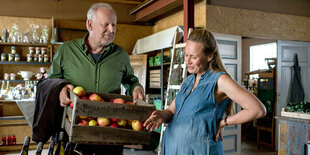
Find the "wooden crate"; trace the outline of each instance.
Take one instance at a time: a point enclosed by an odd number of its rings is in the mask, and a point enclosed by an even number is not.
[[[119,144],[123,145],[128,144],[132,145],[139,144],[148,144],[151,137],[151,133],[147,131],[135,131],[131,129],[119,128],[106,127],[96,126],[78,125],[77,120],[77,116],[82,116],[101,117],[122,119],[131,120],[136,120],[145,121],[151,114],[155,110],[154,106],[140,100],[135,106],[126,104],[119,104],[108,102],[95,101],[83,100],[79,98],[70,90],[70,99],[73,101],[74,105],[73,109],[68,107],[66,111],[65,129],[69,136],[69,141],[73,143],[84,144],[105,144],[103,145],[112,144],[110,145]],[[117,98],[123,98],[127,102],[132,101],[132,97],[128,96],[113,94],[108,94],[96,93],[102,98],[106,101]],[[87,96],[92,93],[86,93]]]
[[[150,81],[149,86],[151,88],[159,88],[161,87],[160,83],[161,85],[161,76],[160,78],[161,73],[160,69],[155,69],[157,70],[150,70],[150,78],[149,83]],[[163,78],[164,80],[164,85],[167,81],[167,72],[164,72]]]

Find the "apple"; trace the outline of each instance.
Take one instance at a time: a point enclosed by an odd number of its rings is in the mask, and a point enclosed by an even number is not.
[[[73,106],[74,106],[73,102],[70,102],[70,106],[73,110]]]
[[[113,103],[116,103],[125,104],[125,100],[121,98],[117,98],[115,99],[114,99]]]
[[[111,123],[110,127],[118,128],[118,127],[117,123]]]
[[[111,99],[108,101],[113,103],[114,101],[114,99]]]
[[[126,120],[122,119],[121,119],[117,120],[117,122],[118,126],[123,127],[127,126],[126,125]]]
[[[97,120],[99,126],[108,126],[110,124],[110,120],[108,118],[102,117],[98,117]]]
[[[89,100],[94,101],[101,101],[102,100],[100,96],[96,94],[93,94],[89,96]]]
[[[143,125],[141,121],[137,120],[133,120],[132,122],[132,126],[133,130],[137,131],[141,131],[143,129]]]
[[[86,96],[84,96],[82,97],[80,98],[84,100],[89,100]]]
[[[85,96],[85,90],[80,86],[75,87],[73,90],[72,90],[74,94],[75,94],[79,97],[81,97]]]
[[[135,103],[131,102],[127,102],[124,104],[135,105]]]
[[[89,126],[96,126],[97,125],[97,121],[95,120],[90,120],[89,122]]]
[[[119,120],[115,118],[110,118],[111,122],[117,122]]]
[[[84,120],[82,120],[77,124],[80,125],[88,125],[90,123],[88,121],[83,119]]]

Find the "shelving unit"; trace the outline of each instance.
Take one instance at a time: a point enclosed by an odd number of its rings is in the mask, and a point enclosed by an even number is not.
[[[177,44],[177,40],[176,40],[178,33],[175,33],[174,45],[173,46],[171,58],[169,75],[168,78],[168,82],[166,96],[165,103],[163,109],[166,109],[170,104],[176,96],[176,95],[181,87],[181,85],[183,81],[187,75],[187,71],[185,61],[182,57],[183,57],[184,53],[184,49],[187,43],[183,43]],[[161,129],[160,140],[158,148],[158,155],[162,154],[161,153],[161,145],[163,136],[166,126],[166,124],[162,124]],[[189,29],[189,35],[192,30],[193,29]],[[178,77],[177,75],[173,74],[178,74]]]
[[[11,53],[11,47],[14,46],[16,47],[16,52],[20,57],[20,61],[0,61],[0,80],[4,80],[4,73],[15,73],[16,75],[16,80],[12,80],[9,82],[14,83],[24,83],[24,80],[22,80],[22,77],[17,74],[20,71],[31,71],[35,73],[37,73],[40,71],[40,67],[44,67],[47,70],[49,70],[52,61],[53,55],[53,44],[36,44],[26,43],[0,43],[0,49],[1,55],[3,52],[6,56],[6,60],[8,60],[8,54]],[[40,48],[45,47],[47,53],[49,57],[49,61],[47,62],[27,62],[26,59],[27,55],[29,52],[29,47],[38,47]],[[34,80],[34,76],[33,78],[30,80]]]

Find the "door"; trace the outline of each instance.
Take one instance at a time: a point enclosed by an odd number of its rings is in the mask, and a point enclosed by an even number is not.
[[[227,35],[215,33],[213,33],[216,40],[223,63],[228,73],[237,83],[241,84],[241,59],[242,61],[241,54],[241,37],[239,36]],[[223,146],[225,154],[226,155],[240,154],[241,150],[241,126],[240,124],[238,125],[234,125],[228,126],[224,128],[223,138],[224,138],[223,142]],[[235,105],[235,112],[236,112],[240,111],[241,107],[236,104]]]
[[[140,55],[130,55],[130,62],[134,70],[134,75],[138,77],[139,81],[139,82],[143,87],[145,91],[146,81],[146,77],[147,61],[147,54],[142,54]],[[121,94],[125,94],[125,90],[122,85],[121,88]]]
[[[310,66],[309,68],[310,62],[310,56],[309,58],[310,50],[310,43],[308,42],[286,41],[279,40],[277,43],[277,53],[278,57],[277,64],[277,100],[277,108],[276,114],[277,116],[281,116],[281,110],[286,106],[290,99],[290,94],[291,94],[290,90],[291,86],[292,78],[294,71],[292,67],[294,64],[293,60],[295,52],[298,56],[299,66],[300,66],[301,70],[301,75],[302,83],[305,94],[305,101],[309,101],[310,99],[310,92],[309,90],[310,86],[310,82],[307,81],[310,79]],[[278,121],[276,121],[276,145],[278,142]]]

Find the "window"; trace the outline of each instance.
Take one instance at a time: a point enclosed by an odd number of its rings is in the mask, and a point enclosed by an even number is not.
[[[269,69],[266,60],[265,62],[265,58],[276,58],[277,56],[277,45],[275,41],[274,43],[262,44],[258,45],[250,46],[250,71],[261,70]],[[254,75],[250,77],[258,78],[258,75]]]

